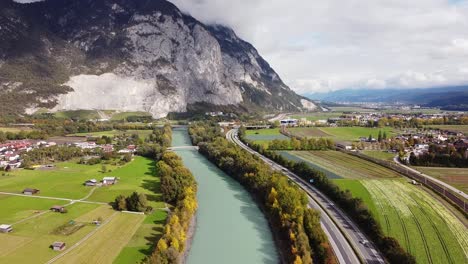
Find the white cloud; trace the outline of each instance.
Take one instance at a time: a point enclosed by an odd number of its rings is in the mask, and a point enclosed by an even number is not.
[[[347,0],[290,0],[171,0],[184,11],[207,23],[221,23],[232,27],[242,37],[253,44],[278,72],[289,86],[300,93],[360,87],[382,88],[389,87],[427,87],[445,85],[456,85],[468,83],[467,65],[468,57],[468,1],[438,0]]]

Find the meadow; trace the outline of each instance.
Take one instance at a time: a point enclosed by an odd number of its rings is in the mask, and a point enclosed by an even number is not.
[[[377,138],[380,131],[387,134],[387,137],[395,136],[396,132],[391,128],[387,127],[381,128],[357,127],[306,127],[302,128],[288,128],[289,132],[300,137],[325,137],[330,138],[336,141],[358,141],[360,137],[368,138],[371,134],[373,138]]]
[[[142,259],[151,252],[153,244],[161,234],[167,213],[162,209],[166,206],[161,199],[159,179],[156,175],[154,161],[136,156],[133,161],[121,167],[106,165],[113,172],[101,173],[101,165],[81,165],[74,162],[58,163],[55,169],[47,170],[19,170],[0,177],[0,191],[5,192],[20,193],[25,187],[41,189],[39,196],[72,199],[85,199],[91,203],[76,202],[20,196],[0,195],[0,224],[13,224],[14,231],[9,234],[0,234],[0,263],[45,263],[59,254],[48,247],[55,241],[63,241],[70,247],[90,234],[89,238],[56,262],[63,263],[72,263],[85,261],[87,263],[111,263],[118,258],[124,260],[119,263],[128,263],[129,257]],[[149,205],[156,209],[151,215],[124,214],[114,211],[107,203],[112,202],[118,194],[128,195],[135,191],[147,194]],[[83,181],[94,178],[98,180],[105,176],[114,176],[119,178],[119,182],[113,186],[93,188],[83,186]],[[54,213],[49,210],[52,205],[65,205],[69,213],[64,214]],[[103,224],[101,229],[91,222],[100,218]]]
[[[273,128],[271,129],[266,129],[250,130],[246,130],[246,138],[253,141],[257,143],[263,143],[277,139],[284,140],[282,139],[287,139],[289,138],[281,134],[279,128]]]
[[[457,188],[466,193],[468,193],[468,168],[455,168],[433,167],[413,167],[417,170],[423,173],[438,179]]]
[[[372,150],[368,150],[366,151],[362,151],[362,154],[366,155],[370,157],[386,161],[392,161],[393,159],[397,154],[395,153],[390,153],[387,151]]]
[[[340,117],[342,114],[342,112],[313,112],[311,113],[297,114],[290,116],[291,118],[296,119],[300,119],[304,118],[307,120],[311,121],[326,120],[329,118],[333,118]]]
[[[330,172],[341,177],[349,179],[390,178],[395,178],[402,177],[398,173],[373,163],[345,153],[337,151],[289,151],[288,153],[313,164],[326,173]]]
[[[406,179],[365,179],[361,180],[335,180],[334,182],[344,189],[349,189],[355,197],[360,197],[379,221],[385,234],[396,238],[405,249],[416,257],[417,263],[464,263],[468,255],[468,234],[464,223],[454,215],[437,200],[419,186],[412,185]]]

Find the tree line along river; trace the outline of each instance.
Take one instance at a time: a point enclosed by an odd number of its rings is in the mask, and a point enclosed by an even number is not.
[[[184,164],[194,175],[198,184],[198,192],[197,197],[199,206],[196,215],[196,227],[191,247],[186,260],[186,264],[196,264],[241,263],[246,264],[255,263],[279,263],[279,258],[268,223],[262,212],[245,189],[237,182],[216,167],[195,150],[184,149],[175,151],[183,160]],[[172,146],[190,146],[191,144],[187,129],[178,128],[173,130]]]

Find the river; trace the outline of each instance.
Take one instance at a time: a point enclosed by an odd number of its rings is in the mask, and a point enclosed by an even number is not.
[[[176,153],[182,158],[185,165],[194,175],[198,184],[198,200],[197,223],[190,251],[187,258],[187,264],[230,264],[259,264],[263,263],[274,264],[279,263],[279,258],[267,220],[246,190],[237,182],[216,167],[195,150],[177,150]],[[190,140],[186,129],[174,129],[172,146],[191,146]]]

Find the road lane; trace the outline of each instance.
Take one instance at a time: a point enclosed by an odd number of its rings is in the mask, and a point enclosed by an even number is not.
[[[366,263],[385,263],[382,257],[373,244],[363,245],[359,242],[364,240],[369,241],[366,237],[352,221],[324,195],[314,187],[307,183],[299,177],[284,167],[261,155],[250,148],[238,139],[237,134],[237,129],[233,129],[226,134],[227,138],[247,151],[261,158],[264,162],[268,164],[275,170],[280,171],[291,179],[307,193],[311,201],[310,206],[320,211],[322,215],[321,219],[322,224],[329,236],[330,241],[334,251],[341,263],[359,263],[364,261]]]

